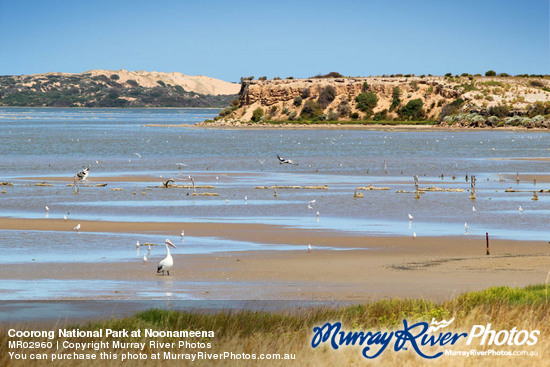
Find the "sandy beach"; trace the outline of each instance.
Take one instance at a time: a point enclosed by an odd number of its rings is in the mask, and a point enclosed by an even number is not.
[[[185,242],[178,243],[178,251],[174,251],[175,264],[169,277],[156,274],[156,263],[150,262],[144,266],[141,261],[85,263],[5,264],[0,270],[1,279],[80,279],[137,280],[192,283],[192,293],[197,299],[214,300],[270,299],[367,301],[376,299],[421,297],[432,300],[447,300],[463,292],[483,289],[493,286],[521,286],[544,283],[549,270],[550,248],[549,243],[530,241],[490,240],[490,257],[485,254],[485,238],[465,236],[461,237],[370,237],[334,232],[289,228],[274,225],[190,223],[148,223],[80,221],[83,232],[141,232],[162,233],[172,237],[177,236],[182,225],[194,236],[223,236],[231,239],[263,243],[296,245],[296,251],[252,251],[189,255],[185,255]],[[76,222],[50,219],[2,219],[0,229],[12,229],[70,231]],[[312,244],[312,252],[307,252],[307,244]],[[113,294],[100,297],[107,299],[117,296]],[[129,299],[130,295],[118,294],[123,299]]]

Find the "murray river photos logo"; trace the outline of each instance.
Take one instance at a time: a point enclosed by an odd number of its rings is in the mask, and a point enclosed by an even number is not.
[[[395,352],[412,349],[420,356],[427,359],[435,359],[445,354],[441,351],[431,355],[424,352],[425,347],[442,346],[452,346],[460,340],[465,340],[467,345],[493,345],[500,346],[504,345],[515,346],[527,345],[531,346],[536,344],[538,340],[539,330],[528,331],[524,330],[519,330],[515,327],[511,330],[493,330],[490,324],[473,326],[469,333],[458,333],[441,331],[454,321],[454,318],[448,321],[444,320],[438,322],[433,318],[431,324],[424,322],[411,324],[404,318],[403,323],[403,329],[392,331],[344,331],[340,322],[332,323],[328,322],[321,326],[314,327],[311,345],[314,349],[322,344],[327,344],[336,350],[344,346],[361,346],[363,358],[373,359],[381,355],[388,347],[392,346]]]

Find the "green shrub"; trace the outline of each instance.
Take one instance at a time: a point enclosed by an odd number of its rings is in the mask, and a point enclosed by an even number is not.
[[[389,110],[385,109],[384,110],[375,114],[373,120],[376,121],[387,120],[387,115],[388,111]]]
[[[311,100],[307,100],[304,105],[301,112],[300,116],[305,119],[313,119],[323,114],[323,111],[321,107],[318,102]]]
[[[338,105],[337,109],[339,117],[347,117],[349,116],[351,112],[351,108],[349,105],[348,101],[344,100]]]
[[[445,105],[442,109],[440,113],[440,119],[444,119],[447,116],[453,115],[457,113],[464,103],[464,99],[459,98],[458,99],[449,104]],[[439,100],[438,107],[442,102],[443,104],[443,100]]]
[[[416,120],[421,119],[424,117],[423,103],[421,99],[415,99],[410,101],[403,107],[397,112],[401,118],[408,119]]]
[[[363,92],[358,95],[355,99],[357,103],[357,108],[362,111],[364,112],[371,111],[376,107],[378,100],[378,99],[375,93],[371,92]]]
[[[507,116],[508,116],[509,110],[507,106],[503,105],[499,105],[497,106],[493,106],[488,109],[488,111],[489,115],[498,117],[503,118]]]
[[[496,72],[494,70],[490,70],[486,72],[485,75],[486,76],[496,76]]]
[[[401,92],[399,87],[397,86],[393,88],[392,95],[392,103],[390,107],[390,111],[392,111],[396,109],[400,104],[401,102],[400,98]]]
[[[259,77],[258,80],[263,81],[267,80],[267,77],[265,76],[261,76],[263,77]]]
[[[311,93],[310,89],[308,88],[307,88],[302,91],[301,96],[302,99],[306,99],[310,97]]]
[[[359,118],[359,114],[356,112],[350,114],[350,118],[353,120],[357,120]]]
[[[262,108],[259,107],[253,111],[253,114],[251,120],[255,122],[256,122],[260,121],[263,117],[264,116],[264,112]]]
[[[337,72],[330,72],[330,73],[323,75],[317,75],[310,78],[341,78],[345,77],[341,74]]]
[[[160,86],[165,87],[166,87],[165,83],[163,81],[159,80],[157,82]]]
[[[326,108],[335,98],[336,96],[336,90],[332,85],[331,87],[330,85],[320,89],[318,101],[322,109]]]
[[[293,101],[294,106],[298,107],[302,105],[302,98],[299,96],[298,96],[294,98],[294,103]]]
[[[115,81],[120,79],[119,75],[115,74],[112,74],[110,77],[110,79]]]

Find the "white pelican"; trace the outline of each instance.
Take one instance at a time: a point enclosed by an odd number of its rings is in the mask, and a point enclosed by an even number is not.
[[[408,217],[411,222],[414,218],[413,215],[412,216],[409,212]]]
[[[81,227],[80,223],[76,225],[73,229],[73,230],[78,232],[79,231]]]
[[[157,272],[158,273],[162,272],[163,276],[165,271],[166,271],[168,276],[169,274],[170,276],[169,271],[173,265],[173,259],[170,252],[169,247],[170,246],[176,248],[178,248],[168,239],[167,238],[165,242],[166,244],[167,257],[160,261],[158,265]]]

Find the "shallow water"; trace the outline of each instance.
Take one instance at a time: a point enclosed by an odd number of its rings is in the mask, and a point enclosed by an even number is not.
[[[70,109],[0,108],[0,181],[11,181],[15,186],[5,186],[6,193],[0,194],[0,217],[45,218],[44,205],[50,208],[48,218],[62,218],[66,213],[74,220],[259,223],[348,232],[360,235],[444,236],[450,235],[483,236],[487,232],[496,238],[549,241],[550,237],[550,194],[538,193],[539,201],[532,201],[533,190],[550,189],[550,184],[523,180],[517,185],[515,174],[543,176],[549,172],[550,161],[515,160],[521,158],[548,157],[550,152],[550,134],[538,132],[482,131],[228,130],[194,128],[192,124],[217,115],[217,109]],[[29,231],[0,231],[0,249],[7,255],[0,257],[0,263],[10,263],[119,260],[138,261],[144,253],[136,255],[135,240],[162,243],[165,235],[96,233],[61,233]],[[294,246],[250,243],[220,238],[186,237],[185,253],[256,250],[287,250]],[[158,182],[108,181],[106,187],[81,187],[77,196],[65,181],[50,181],[51,187],[33,186],[44,177],[71,177],[84,166],[89,166],[93,184],[101,182],[101,177],[140,176],[155,177]],[[197,185],[211,185],[215,187],[196,191],[218,193],[217,197],[193,196],[191,189],[165,189],[154,187],[172,177],[179,184],[189,184],[189,175],[193,176]],[[54,285],[19,292],[17,298],[49,298],[59,296]],[[420,187],[463,188],[463,192],[428,192],[415,200],[413,180],[415,174],[419,176]],[[328,185],[329,190],[289,189],[258,189],[254,186]],[[369,185],[390,187],[384,191],[362,191],[364,198],[354,199],[354,188]],[[477,201],[468,200],[470,183],[465,180],[465,175],[477,177]],[[0,295],[0,299],[11,299],[15,288],[8,284]],[[278,164],[277,154],[295,161],[297,165]],[[182,127],[151,127],[146,124],[187,125]],[[154,294],[145,292],[132,297],[155,298]],[[505,193],[510,187],[523,192]],[[415,216],[413,221],[408,220],[409,213]],[[499,182],[499,172],[505,177]],[[410,193],[396,193],[400,189]]]

